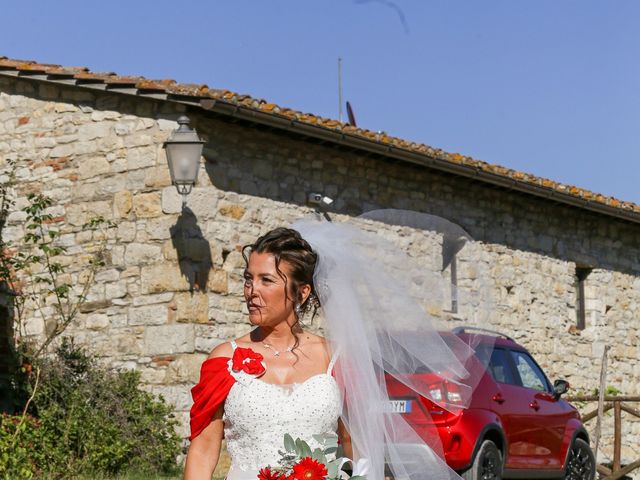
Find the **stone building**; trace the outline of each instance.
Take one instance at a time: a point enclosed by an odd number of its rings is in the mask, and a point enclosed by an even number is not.
[[[434,214],[460,225],[477,241],[490,274],[494,302],[493,319],[499,329],[514,337],[531,351],[551,378],[567,378],[578,391],[591,392],[597,385],[603,348],[610,345],[608,384],[627,394],[640,394],[640,206],[437,149],[280,107],[251,97],[197,85],[93,73],[87,70],[11,60],[0,56],[0,167],[10,158],[18,162],[17,208],[24,206],[28,192],[44,192],[56,201],[50,210],[63,234],[60,240],[68,249],[66,260],[73,281],[78,281],[87,249],[99,239],[81,226],[96,213],[114,222],[116,226],[107,232],[107,265],[98,274],[78,321],[66,331],[114,367],[138,368],[147,387],[173,402],[186,430],[190,404],[189,389],[197,377],[199,365],[214,345],[246,331],[241,275],[244,263],[238,248],[267,230],[315,212],[306,202],[309,192],[321,192],[335,199],[330,215],[338,219],[378,208],[404,208]],[[162,145],[185,112],[206,142],[198,184],[188,198],[188,210],[181,210],[181,200],[171,184]],[[12,241],[22,238],[24,214],[17,210],[9,216],[3,235]],[[34,311],[25,326],[28,335],[42,335],[46,325]],[[640,444],[640,428],[627,423],[626,454],[632,456],[631,446]],[[407,232],[389,226],[384,234],[407,247]],[[6,330],[10,316],[4,312],[1,327]]]

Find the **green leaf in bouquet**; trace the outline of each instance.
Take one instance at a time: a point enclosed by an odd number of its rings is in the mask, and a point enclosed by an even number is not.
[[[324,435],[313,434],[312,436],[315,441],[322,445],[324,445],[326,440],[326,436]]]
[[[296,451],[297,452],[300,458],[309,457],[311,456],[311,450],[308,444],[299,438],[295,439]]]
[[[311,458],[325,465],[327,464],[327,459],[323,452],[320,448],[315,448],[312,453]]]
[[[337,446],[332,446],[324,449],[324,454],[327,455],[333,454],[337,452],[338,448]]]
[[[338,461],[337,459],[332,461],[325,464],[327,469],[327,477],[332,479],[338,477],[339,463],[339,459]]]
[[[284,435],[284,446],[287,452],[295,452],[296,450],[296,445],[292,437],[288,434],[288,433]]]
[[[357,475],[350,477],[350,480],[366,480],[366,476],[360,475]]]
[[[339,438],[336,434],[329,434],[324,437],[325,438],[324,445],[326,447],[337,447]]]

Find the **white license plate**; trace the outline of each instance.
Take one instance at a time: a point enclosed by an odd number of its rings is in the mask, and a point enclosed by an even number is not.
[[[389,411],[393,413],[410,413],[411,411],[412,404],[411,400],[389,400]]]

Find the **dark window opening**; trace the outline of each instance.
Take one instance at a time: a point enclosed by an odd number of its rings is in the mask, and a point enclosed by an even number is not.
[[[458,312],[458,307],[457,284],[457,260],[455,254],[452,259],[450,264],[451,286],[451,310],[454,314]]]
[[[442,272],[444,275],[449,277],[450,287],[450,305],[447,305],[451,313],[458,313],[459,304],[458,293],[457,254],[464,246],[467,240],[465,237],[456,237],[445,234],[443,239],[442,248]]]
[[[578,330],[584,330],[586,326],[585,291],[585,285],[587,277],[591,272],[593,268],[576,266],[576,293],[577,297],[576,302],[576,309],[577,317],[576,326]]]
[[[443,306],[444,309],[452,313],[458,313],[458,302],[457,285],[458,281],[457,274],[457,265],[456,252],[443,252],[443,263],[441,273],[445,282],[448,282],[449,286],[448,291],[444,291]]]

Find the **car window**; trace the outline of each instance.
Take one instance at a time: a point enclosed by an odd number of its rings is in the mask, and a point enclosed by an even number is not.
[[[513,351],[511,353],[516,367],[524,387],[542,391],[547,391],[547,383],[546,378],[542,372],[529,355],[523,352]]]
[[[511,371],[508,360],[507,353],[504,349],[491,349],[491,355],[489,360],[488,369],[494,380],[500,383],[512,384],[516,383]]]

